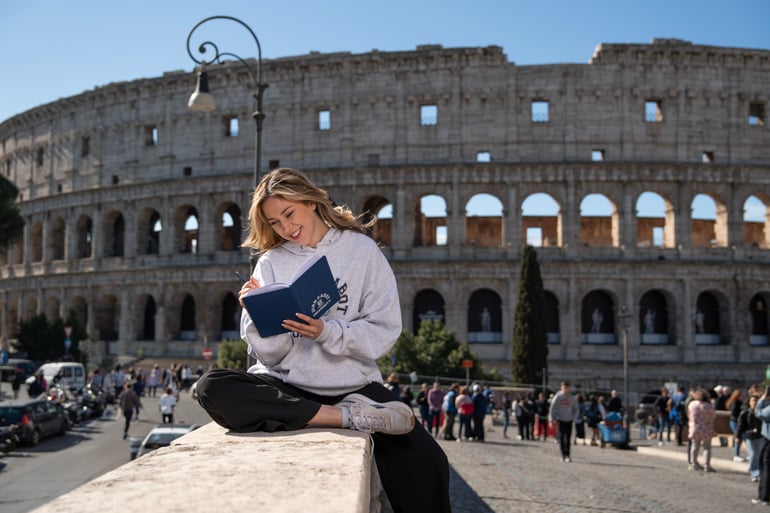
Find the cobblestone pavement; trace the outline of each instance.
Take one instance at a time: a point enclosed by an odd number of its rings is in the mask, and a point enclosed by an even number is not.
[[[765,509],[750,503],[757,492],[757,484],[750,481],[746,463],[733,463],[731,448],[715,447],[712,460],[716,473],[688,471],[686,449],[675,444],[658,447],[655,441],[634,440],[632,432],[631,450],[623,450],[611,445],[604,448],[580,445],[571,447],[572,462],[562,463],[558,446],[551,438],[547,441],[517,441],[515,425],[507,431],[511,438],[502,438],[502,426],[489,424],[485,443],[440,441],[452,466],[450,481],[453,513],[490,513],[571,512],[632,513],[641,512],[674,513],[746,512]]]

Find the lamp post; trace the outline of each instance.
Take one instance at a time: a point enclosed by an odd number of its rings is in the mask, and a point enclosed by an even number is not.
[[[633,319],[633,315],[624,304],[617,314],[617,320],[622,330],[623,340],[623,371],[625,408],[623,410],[623,419],[626,432],[626,445],[630,444],[630,428],[628,416],[628,411],[631,406],[629,396],[628,363],[628,331],[631,325]]]
[[[255,149],[253,174],[254,188],[259,183],[261,152],[261,135],[264,116],[262,102],[263,92],[269,85],[262,82],[262,65],[261,46],[256,35],[248,25],[239,19],[228,16],[213,16],[204,19],[197,23],[189,32],[187,38],[187,50],[190,57],[200,68],[197,74],[197,85],[187,104],[190,109],[203,112],[213,112],[216,108],[215,98],[210,92],[206,67],[214,63],[222,63],[221,57],[231,57],[237,60],[245,67],[252,79],[256,90],[253,95],[256,101],[256,109],[252,114],[256,124],[255,139]],[[216,44],[207,40],[200,44],[197,50],[201,57],[197,59],[191,49],[190,45],[193,34],[201,25],[213,20],[227,20],[235,22],[246,28],[253,38],[257,48],[257,58],[256,73],[254,73],[248,63],[238,55],[228,52],[220,52]],[[209,59],[202,57],[210,47],[215,54]]]

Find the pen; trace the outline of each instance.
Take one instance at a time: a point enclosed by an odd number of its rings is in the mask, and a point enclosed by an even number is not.
[[[234,274],[244,283],[248,281],[250,281],[245,278],[237,271],[235,271]]]

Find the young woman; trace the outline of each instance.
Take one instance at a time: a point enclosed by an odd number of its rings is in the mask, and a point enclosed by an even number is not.
[[[703,470],[707,472],[712,472],[715,470],[710,466],[711,452],[711,442],[714,435],[714,430],[713,425],[715,416],[714,408],[709,399],[708,392],[704,389],[700,388],[695,392],[693,400],[689,403],[688,407],[689,431],[688,435],[692,443],[690,454],[690,463],[688,467],[691,470]],[[701,445],[703,448],[704,466],[701,466],[698,461]]]
[[[239,299],[255,288],[277,282],[288,282],[294,271],[314,253],[326,256],[342,299],[319,319],[300,314],[282,323],[289,332],[262,339],[246,311],[241,318],[241,335],[256,363],[245,372],[217,368],[202,376],[197,386],[199,402],[217,424],[237,432],[298,430],[307,427],[347,428],[372,433],[375,459],[381,479],[394,511],[449,512],[449,466],[443,450],[424,429],[414,429],[412,409],[396,398],[384,385],[375,360],[390,351],[401,331],[401,315],[395,277],[381,250],[365,233],[367,227],[349,209],[333,204],[327,192],[313,184],[302,172],[281,167],[264,176],[255,191],[249,213],[249,232],[243,246],[260,250],[260,257],[252,275],[239,292]]]

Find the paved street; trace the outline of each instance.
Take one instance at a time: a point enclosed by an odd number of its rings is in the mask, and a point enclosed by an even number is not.
[[[747,464],[732,462],[730,448],[716,448],[712,463],[717,470],[711,474],[688,471],[685,448],[670,444],[659,448],[654,442],[632,440],[632,445],[638,450],[620,450],[611,445],[604,448],[585,446],[572,447],[572,463],[561,463],[558,445],[551,440],[544,442],[515,440],[516,428],[509,428],[509,439],[502,438],[502,426],[489,426],[486,443],[440,441],[448,456],[452,467],[451,484],[454,513],[527,513],[543,511],[553,512],[644,512],[667,513],[737,512],[762,510],[749,501],[756,496],[757,485],[751,482],[746,471]]]

